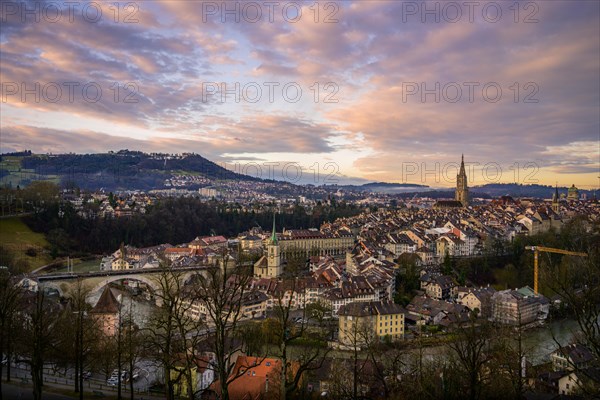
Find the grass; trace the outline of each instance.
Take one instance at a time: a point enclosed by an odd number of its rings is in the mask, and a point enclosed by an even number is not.
[[[17,260],[21,259],[27,261],[31,270],[51,262],[52,260],[45,250],[49,245],[44,235],[40,233],[33,232],[28,226],[24,224],[20,217],[14,217],[12,218],[0,219],[0,243],[5,249],[13,254]],[[26,254],[28,249],[34,249],[36,254],[32,256]]]
[[[171,174],[177,176],[185,175],[192,176],[201,176],[202,174],[198,172],[194,171],[176,170],[172,171],[171,170]]]
[[[95,259],[83,261],[79,259],[72,259],[74,272],[83,272],[100,271],[100,259]],[[67,272],[67,265],[58,269],[51,271],[54,272]]]
[[[60,183],[60,178],[56,175],[39,175],[32,170],[23,169],[19,171],[13,170],[8,170],[9,174],[5,176],[0,179],[0,184],[4,185],[9,183],[13,187],[19,186],[23,188],[24,187],[31,182],[35,180],[43,180],[55,183],[57,184]]]
[[[60,183],[60,178],[56,175],[38,175],[34,169],[21,168],[21,161],[23,157],[11,156],[3,156],[2,161],[0,161],[0,169],[6,170],[9,174],[1,178],[0,179],[0,184],[5,185],[10,184],[14,187],[19,186],[24,187],[33,180],[47,180],[56,183]]]

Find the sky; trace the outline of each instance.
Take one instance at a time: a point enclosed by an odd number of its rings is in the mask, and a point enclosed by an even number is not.
[[[597,188],[600,183],[600,2],[594,1],[316,1],[201,1],[161,0],[125,2],[1,1],[0,38],[0,152],[29,149],[37,153],[88,153],[122,149],[172,153],[195,152],[230,169],[256,176],[316,184],[378,181],[425,184],[434,187],[453,187],[462,153],[465,160],[470,185],[501,182]]]

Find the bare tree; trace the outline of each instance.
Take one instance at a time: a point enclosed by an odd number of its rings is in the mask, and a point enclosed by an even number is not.
[[[403,358],[404,354],[401,344],[396,343],[392,346],[387,346],[376,344],[372,344],[367,350],[368,357],[371,362],[372,378],[383,391],[384,398],[390,398],[395,393],[399,392],[399,382],[398,378],[403,372],[405,365]]]
[[[208,326],[206,339],[215,353],[215,374],[218,381],[219,397],[224,400],[229,400],[229,385],[243,373],[232,374],[234,366],[232,359],[237,352],[242,350],[243,345],[234,341],[235,332],[240,321],[243,317],[243,301],[249,290],[248,288],[252,273],[248,270],[236,267],[233,274],[229,268],[216,266],[207,269],[204,273],[199,275],[196,284],[197,300],[201,302],[206,311],[207,322]]]
[[[577,248],[588,252],[588,257],[563,257],[560,263],[554,263],[548,258],[550,262],[541,269],[543,279],[548,288],[560,296],[562,301],[566,303],[577,324],[577,331],[574,336],[577,343],[586,347],[593,354],[596,368],[600,367],[600,270],[598,266],[600,262],[600,235],[596,233],[595,235],[589,235],[591,243],[587,248]],[[600,396],[600,381],[597,375],[590,370],[574,364],[569,366],[578,374],[580,391],[589,396]],[[563,348],[562,344],[555,340],[560,350]]]
[[[71,345],[74,351],[73,357],[75,368],[74,386],[75,392],[79,392],[79,398],[83,400],[83,376],[86,364],[93,347],[97,342],[99,334],[99,330],[94,321],[86,316],[91,306],[86,302],[91,290],[84,284],[82,280],[78,279],[70,289],[67,296],[70,300],[71,309],[73,318],[68,318],[69,324],[67,329],[74,333],[74,342],[69,334],[61,339],[65,342],[61,348],[67,350]]]
[[[33,394],[34,400],[41,400],[43,383],[43,370],[44,364],[52,354],[56,347],[57,341],[56,330],[60,323],[59,319],[64,318],[64,314],[60,312],[60,307],[58,303],[47,298],[42,289],[26,298],[24,310],[27,313],[23,316],[22,331],[19,336],[19,354],[24,357],[21,361],[30,365],[33,388]]]
[[[243,345],[242,351],[247,355],[261,357],[263,346],[269,343],[269,339],[263,335],[263,331],[261,323],[254,321],[250,321],[239,324],[236,334]]]
[[[476,313],[471,313],[470,320],[467,324],[457,328],[457,332],[458,338],[447,345],[457,360],[457,365],[466,378],[466,385],[467,395],[469,399],[474,400],[481,398],[482,393],[485,382],[484,373],[485,375],[484,367],[489,363],[493,356],[491,348],[491,325],[484,321],[477,322]]]
[[[94,349],[93,357],[96,362],[99,368],[99,371],[103,373],[106,379],[108,379],[112,370],[113,370],[116,360],[115,354],[116,352],[116,344],[113,338],[104,335],[100,335],[100,337]]]
[[[189,287],[181,289],[180,296],[187,301],[182,301],[180,306],[174,316],[178,335],[177,337],[182,351],[178,361],[183,365],[181,369],[176,363],[175,370],[184,378],[186,385],[187,395],[190,400],[195,400],[197,392],[193,385],[194,381],[192,374],[193,369],[197,367],[199,345],[204,338],[201,333],[205,327],[205,325],[201,318],[194,317],[190,311],[195,301],[194,286]]]
[[[304,346],[302,352],[291,361],[288,353],[290,345],[299,339],[307,336],[308,324],[304,296],[304,290],[300,286],[298,278],[291,278],[280,281],[275,296],[274,310],[276,319],[278,325],[275,336],[279,345],[279,356],[282,360],[281,399],[286,399],[297,390],[302,377],[307,372],[318,369],[322,366],[324,360],[329,352],[329,348],[323,350],[318,347],[310,347]],[[291,319],[291,311],[295,308],[301,308],[304,317],[297,323]]]
[[[134,382],[133,378],[136,364],[141,356],[142,343],[142,336],[140,330],[134,322],[133,313],[133,309],[131,301],[130,301],[127,313],[123,324],[121,328],[124,330],[123,344],[122,346],[124,361],[126,365],[129,376],[129,381],[130,399],[134,400]]]
[[[177,355],[186,349],[182,347],[179,335],[178,316],[185,312],[185,303],[181,295],[182,291],[181,274],[167,265],[162,264],[162,269],[157,279],[159,289],[155,294],[160,306],[150,318],[144,330],[145,341],[149,352],[157,359],[164,373],[165,385],[165,399],[174,400],[174,389],[176,384],[181,379],[182,373],[176,369]]]
[[[326,321],[331,318],[332,311],[332,307],[328,304],[324,302],[320,299],[316,301],[306,305],[305,310],[305,315],[307,315],[309,319],[316,321],[320,327],[323,327]]]
[[[347,359],[337,358],[332,358],[329,372],[327,379],[328,383],[327,388],[327,395],[335,399],[351,399],[353,396],[353,388],[347,384],[348,376],[352,374],[352,369],[350,363]]]
[[[500,370],[506,373],[509,378],[514,394],[515,399],[522,399],[525,391],[526,377],[526,368],[527,356],[531,353],[531,349],[525,344],[524,339],[525,324],[522,323],[521,314],[520,310],[517,310],[517,324],[513,326],[508,326],[497,330],[498,336],[498,347],[495,352],[495,361],[498,365]]]
[[[395,380],[393,384],[388,384],[388,389],[392,398],[407,398],[430,399],[432,400],[440,398],[462,398],[457,395],[452,397],[453,391],[452,384],[454,375],[452,370],[456,368],[454,363],[450,362],[445,354],[439,354],[433,357],[425,357],[425,348],[420,337],[417,341],[418,346],[414,352],[408,352],[404,366],[399,359],[396,365],[402,373],[396,375],[395,378],[400,378],[399,382]],[[461,390],[460,392],[462,397],[465,391]]]
[[[0,353],[6,357],[7,363],[7,381],[10,381],[10,370],[12,354],[12,343],[14,335],[12,329],[17,310],[22,293],[21,288],[17,286],[15,281],[10,274],[8,270],[4,269],[0,269]],[[2,375],[3,363],[0,363],[0,400],[2,399]]]
[[[122,399],[122,376],[123,366],[124,344],[123,328],[124,324],[123,305],[123,300],[121,296],[118,300],[118,313],[117,317],[116,340],[116,362],[118,374],[117,375],[117,399],[120,400]]]
[[[340,326],[340,337],[343,337],[344,344],[350,348],[351,354],[351,360],[352,391],[351,393],[352,399],[358,399],[362,372],[369,361],[367,354],[364,350],[374,345],[377,339],[375,330],[373,326],[372,316],[365,316],[359,317],[354,315],[348,327]],[[358,304],[354,302],[352,305]]]

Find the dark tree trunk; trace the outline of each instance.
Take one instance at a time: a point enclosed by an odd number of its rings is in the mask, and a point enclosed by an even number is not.
[[[10,335],[9,335],[6,342],[6,349],[7,363],[6,370],[7,368],[6,378],[7,382],[11,382],[11,367],[12,353],[12,346],[13,340]],[[9,321],[9,327],[8,331],[12,331],[12,321]],[[0,375],[0,380],[1,378],[1,373]]]
[[[83,312],[79,311],[79,318],[78,322],[79,326],[79,336],[78,341],[79,339],[78,347],[79,351],[78,355],[79,372],[78,379],[80,392],[79,393],[79,400],[83,400],[84,396],[83,380],[84,366],[84,359],[83,336],[84,335],[83,328]]]
[[[1,354],[4,350],[4,326],[5,324],[3,320],[0,324],[0,352]],[[0,400],[4,399],[3,398],[2,391],[2,379],[3,365],[0,361]],[[7,354],[7,365],[11,364],[10,363],[10,360]]]
[[[43,372],[43,362],[38,356],[34,355],[31,365],[31,374],[33,386],[33,394],[34,400],[42,400]]]

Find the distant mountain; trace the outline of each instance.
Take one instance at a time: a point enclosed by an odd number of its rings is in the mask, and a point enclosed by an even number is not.
[[[489,194],[493,197],[498,197],[506,195],[516,197],[551,198],[555,190],[555,187],[549,185],[529,184],[525,185],[514,183],[498,183],[494,184],[487,184],[473,187],[470,190]],[[590,198],[593,196],[594,192],[589,190],[585,190],[579,189],[579,195],[586,194]],[[559,193],[567,195],[568,187],[558,187]]]
[[[0,185],[25,186],[31,181],[43,179],[66,185],[74,185],[83,189],[94,190],[102,188],[108,191],[123,190],[146,190],[172,188],[168,183],[171,178],[183,175],[201,178],[184,187],[190,190],[209,185],[216,180],[232,180],[262,182],[273,182],[250,176],[232,172],[197,154],[186,154],[178,155],[154,153],[150,154],[137,151],[122,150],[115,152],[92,154],[33,154],[29,151],[0,154]],[[326,185],[322,188],[331,192],[340,189],[355,192],[375,192],[404,197],[417,195],[435,198],[454,198],[454,188],[442,189],[419,184],[404,183],[371,182],[360,185]],[[473,197],[499,197],[505,195],[516,197],[550,198],[555,190],[552,186],[534,184],[524,185],[513,183],[504,184],[497,183],[471,187],[470,192]],[[302,191],[302,187],[282,182],[282,190],[289,190],[286,185]],[[590,198],[594,195],[593,191],[579,189],[580,194],[585,194]],[[559,193],[567,193],[568,187],[559,187]]]
[[[262,181],[260,179],[232,172],[197,154],[172,155],[166,154],[148,154],[136,151],[122,150],[117,152],[93,154],[74,154],[38,155],[25,152],[18,154],[2,155],[3,160],[11,159],[13,166],[9,169],[0,167],[0,177],[4,173],[3,182],[10,178],[5,174],[15,174],[16,179],[24,174],[27,179],[19,181],[22,185],[26,185],[28,181],[39,179],[52,179],[62,184],[74,184],[82,189],[129,190],[146,190],[167,188],[166,181],[174,175],[189,175],[202,177],[212,180],[220,180],[231,179],[246,181]],[[20,165],[14,166],[20,159]]]
[[[424,185],[408,183],[397,183],[377,182],[370,182],[372,183],[367,183],[360,186],[360,187],[367,188],[378,188],[382,187],[391,188],[404,188],[425,187],[429,187],[428,185]]]
[[[398,183],[376,182],[371,182],[366,184],[358,185],[341,185],[337,187],[348,191],[361,192],[374,192],[392,194],[400,193],[404,193],[408,191],[413,191],[428,188],[430,187],[426,185],[415,184],[409,183]],[[326,188],[331,189],[336,189],[332,186],[326,186]]]
[[[554,187],[547,185],[531,184],[525,185],[513,183],[488,184],[475,186],[469,188],[471,198],[497,198],[503,196],[510,196],[516,198],[521,198],[526,197],[547,199],[552,197],[555,189]],[[402,194],[402,198],[411,197],[415,195],[421,197],[428,197],[436,199],[443,198],[453,198],[455,191],[452,187],[447,189],[443,189],[416,191],[406,192]],[[593,198],[594,191],[579,189],[579,195],[586,194],[588,198]],[[559,194],[567,194],[568,187],[558,187]]]

